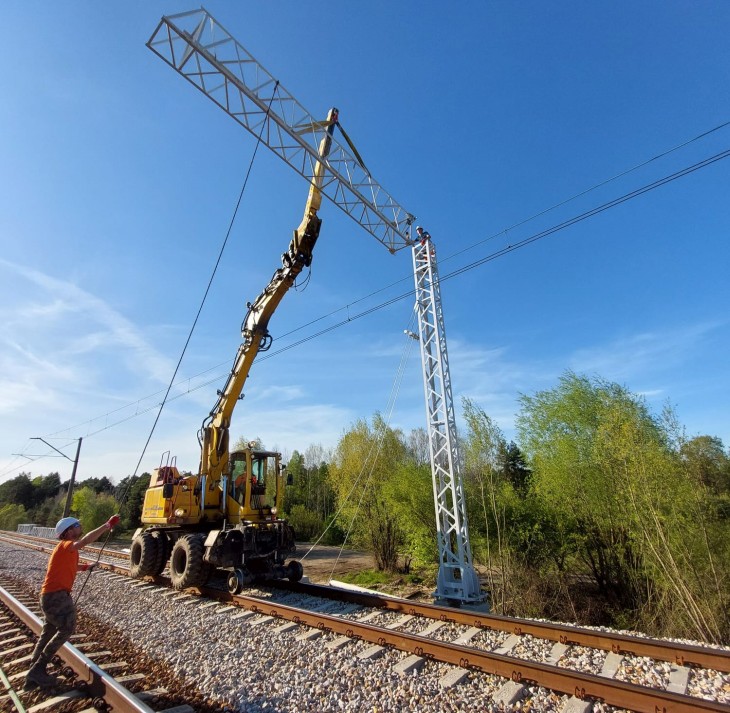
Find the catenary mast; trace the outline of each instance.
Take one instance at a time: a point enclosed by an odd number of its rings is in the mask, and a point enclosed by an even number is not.
[[[444,322],[435,252],[432,240],[428,237],[415,245],[412,251],[420,345],[427,419],[427,426],[436,516],[439,557],[439,566],[435,596],[437,600],[453,604],[481,607],[486,604],[486,595],[481,591],[478,577],[473,565],[469,538],[465,496],[461,471]]]

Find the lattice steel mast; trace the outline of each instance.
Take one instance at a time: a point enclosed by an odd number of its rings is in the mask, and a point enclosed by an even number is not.
[[[414,246],[412,251],[421,356],[423,373],[428,433],[436,515],[439,556],[439,567],[435,597],[448,602],[469,605],[484,605],[487,596],[481,591],[478,576],[473,566],[459,454],[440,289],[434,246],[429,238]]]

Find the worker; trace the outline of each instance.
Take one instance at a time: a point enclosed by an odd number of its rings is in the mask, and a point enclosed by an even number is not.
[[[422,247],[426,245],[426,243],[430,241],[431,237],[429,233],[420,226],[419,225],[416,229],[418,238]],[[426,262],[428,257],[425,251],[421,251],[418,255],[417,258],[419,262]],[[430,257],[435,258],[435,251],[431,243],[430,251]]]
[[[416,230],[421,246],[425,245],[426,241],[430,240],[431,237],[429,233],[422,228],[421,226],[417,226]]]
[[[78,519],[71,517],[62,518],[55,526],[55,533],[59,541],[49,559],[45,578],[41,590],[40,602],[44,617],[44,624],[38,641],[31,658],[31,667],[26,676],[24,690],[31,690],[37,687],[48,687],[56,685],[56,679],[47,673],[47,667],[51,659],[69,638],[73,632],[76,618],[76,612],[71,593],[77,572],[93,569],[95,564],[79,564],[79,550],[100,538],[103,534],[112,530],[120,521],[120,515],[114,515],[103,525],[82,536],[82,527]]]

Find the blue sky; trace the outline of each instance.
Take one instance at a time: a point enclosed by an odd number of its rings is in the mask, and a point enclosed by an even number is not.
[[[43,2],[12,0],[4,3],[3,94],[0,110],[0,482],[21,473],[71,475],[69,460],[23,458],[49,451],[29,438],[40,435],[73,457],[76,438],[84,437],[78,476],[121,478],[134,471],[223,241],[255,145],[252,137],[144,46],[162,16],[194,7],[172,2]],[[333,104],[375,178],[433,234],[442,276],[551,227],[730,148],[730,126],[716,131],[568,202],[578,194],[729,121],[728,2],[403,2],[333,3],[328,6],[282,2],[207,2],[206,7],[311,113],[324,115]],[[553,387],[566,369],[617,381],[645,397],[654,411],[671,402],[690,435],[711,434],[730,444],[729,310],[730,159],[724,159],[443,283],[442,290],[455,401],[469,395],[512,437],[519,395]],[[308,284],[288,295],[269,326],[275,338],[271,357],[256,363],[233,421],[232,436],[257,437],[288,454],[316,443],[329,448],[354,420],[386,409],[395,383],[398,393],[391,424],[406,431],[425,425],[420,361],[411,348],[402,381],[395,379],[406,350],[413,303],[408,298],[279,354],[275,351],[412,288],[411,265],[407,251],[393,255],[327,201],[320,212],[324,222]],[[168,449],[185,470],[198,467],[197,429],[215,400],[237,348],[245,306],[267,283],[301,216],[308,186],[271,152],[258,153],[221,267],[184,360],[174,394],[187,392],[167,404],[140,468],[150,471]]]

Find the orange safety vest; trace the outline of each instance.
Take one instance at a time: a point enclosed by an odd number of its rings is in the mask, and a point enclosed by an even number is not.
[[[78,569],[79,551],[73,547],[74,542],[70,540],[62,540],[55,548],[49,560],[46,575],[41,590],[41,594],[45,594],[58,591],[64,591],[71,592]]]

